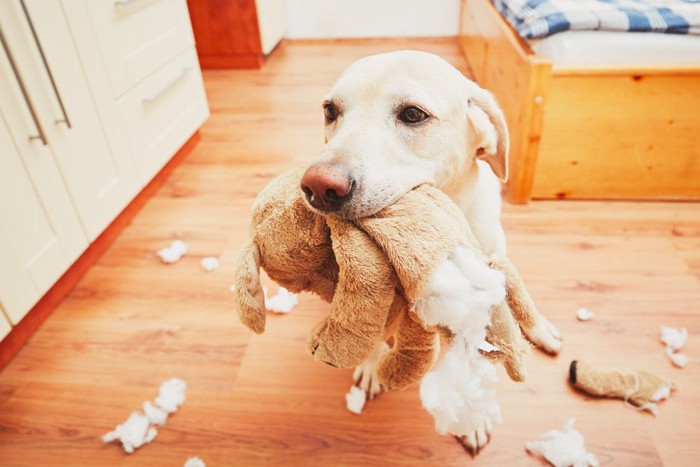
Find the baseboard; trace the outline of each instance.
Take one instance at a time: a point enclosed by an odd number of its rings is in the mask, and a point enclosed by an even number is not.
[[[34,333],[70,292],[90,268],[108,248],[156,191],[167,179],[172,172],[184,159],[191,151],[201,137],[197,131],[154,177],[95,240],[45,294],[27,314],[10,332],[0,343],[0,370],[6,366]]]

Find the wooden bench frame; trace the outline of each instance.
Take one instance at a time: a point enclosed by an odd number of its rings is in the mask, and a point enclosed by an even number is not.
[[[554,64],[547,57],[536,54],[498,12],[489,0],[463,0],[459,42],[477,81],[495,94],[507,117],[511,138],[508,196],[513,203],[524,203],[533,198],[629,199],[700,199],[700,62],[690,66],[562,66]]]

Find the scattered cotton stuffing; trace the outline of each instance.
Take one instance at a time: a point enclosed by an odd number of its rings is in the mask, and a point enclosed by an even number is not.
[[[285,287],[279,287],[277,294],[271,297],[268,297],[268,293],[266,288],[264,288],[265,302],[266,308],[270,311],[278,313],[289,313],[298,303],[298,297],[296,294],[289,292]]]
[[[184,467],[206,467],[206,465],[202,459],[198,457],[192,457],[188,458],[184,465]]]
[[[686,366],[689,360],[687,356],[678,352],[685,344],[688,334],[686,328],[677,329],[677,328],[662,326],[660,332],[660,339],[666,346],[666,354],[671,361],[673,365],[682,368]]]
[[[597,458],[586,450],[583,436],[577,431],[573,429],[575,418],[571,418],[567,422],[562,430],[552,430],[545,433],[541,436],[539,440],[533,441],[526,444],[526,450],[533,454],[538,454],[542,456],[555,467],[586,467],[590,466],[595,467],[599,465]]]
[[[166,263],[170,264],[178,261],[187,253],[188,249],[188,245],[180,240],[174,240],[169,247],[161,248],[163,249],[158,250],[157,254],[165,264]]]
[[[149,401],[145,401],[143,405],[143,411],[147,418],[151,424],[163,426],[167,421],[168,413],[160,408],[154,405]]]
[[[361,414],[364,406],[366,402],[366,394],[363,390],[356,386],[352,386],[349,392],[345,395],[346,401],[346,406],[349,411],[356,414]]]
[[[200,263],[202,268],[207,272],[211,272],[218,269],[220,265],[220,262],[218,258],[214,257],[203,257]]]
[[[151,442],[157,434],[157,430],[150,426],[148,418],[139,412],[133,412],[130,416],[124,423],[117,425],[114,431],[109,432],[102,436],[103,442],[108,443],[118,439],[122,444],[125,452],[132,453],[144,444]]]
[[[446,326],[453,332],[454,336],[451,346],[444,354],[433,370],[426,374],[420,384],[420,396],[423,406],[434,418],[437,432],[460,436],[468,435],[487,424],[500,422],[500,409],[496,401],[494,389],[488,387],[498,379],[495,367],[479,353],[479,348],[485,345],[486,327],[490,322],[490,308],[505,299],[505,280],[503,274],[490,268],[470,250],[457,246],[450,256],[439,264],[430,280],[424,296],[416,305],[416,312],[425,324]]]
[[[594,315],[594,313],[589,310],[585,308],[579,308],[577,311],[576,316],[579,321],[588,321],[592,319]]]
[[[674,352],[670,347],[666,347],[666,354],[671,361],[673,365],[677,367],[682,368],[686,366],[689,360],[688,356],[684,354]]]
[[[159,394],[155,401],[156,404],[167,413],[174,413],[185,400],[186,383],[179,379],[173,378],[161,384]]]
[[[149,401],[145,401],[143,405],[143,412],[133,412],[127,421],[116,427],[114,431],[105,434],[102,438],[103,442],[108,443],[118,439],[122,444],[125,452],[130,453],[144,444],[150,442],[155,438],[157,431],[152,425],[165,425],[169,414],[174,413],[185,400],[185,392],[186,386],[185,382],[176,378],[161,383],[158,396],[153,404]]]

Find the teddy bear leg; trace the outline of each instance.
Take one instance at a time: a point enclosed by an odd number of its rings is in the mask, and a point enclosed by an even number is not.
[[[430,369],[434,363],[439,350],[439,336],[437,332],[427,330],[418,321],[411,318],[406,310],[394,336],[395,341],[393,348],[381,356],[377,368],[377,372],[380,382],[385,389],[390,390],[404,389],[414,383],[419,381]]]
[[[537,309],[524,284],[520,275],[515,267],[506,259],[491,261],[491,267],[504,273],[506,281],[507,302],[515,319],[518,323],[526,337],[534,344],[546,352],[552,355],[558,354],[562,347],[562,338],[556,327],[543,315]]]

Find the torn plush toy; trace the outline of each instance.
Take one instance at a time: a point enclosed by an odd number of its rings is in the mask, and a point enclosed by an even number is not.
[[[584,362],[575,360],[571,362],[569,373],[569,381],[576,388],[590,395],[601,397],[618,398],[639,410],[646,410],[657,416],[658,411],[657,402],[668,398],[672,391],[676,389],[675,384],[664,378],[645,371],[601,371]]]

